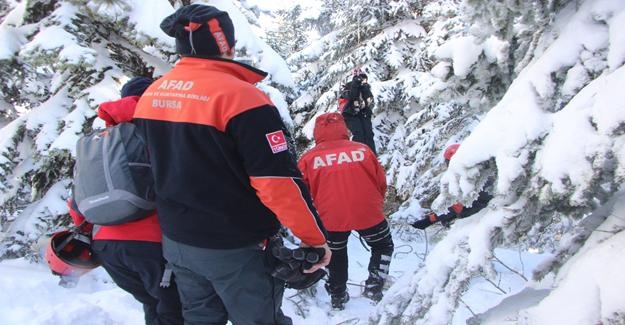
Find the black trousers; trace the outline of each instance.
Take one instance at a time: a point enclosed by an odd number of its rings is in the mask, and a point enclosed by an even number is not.
[[[164,271],[166,262],[163,256],[161,243],[138,241],[96,240],[92,244],[93,251],[115,283],[121,288],[131,294],[137,300],[143,304],[146,324],[152,325],[171,324],[183,324],[182,309],[175,282],[170,280],[170,286],[165,288],[160,286]]]
[[[356,230],[371,249],[371,254],[368,267],[369,275],[369,279],[378,282],[382,287],[389,272],[389,268],[394,246],[387,221],[383,220],[382,222],[370,228],[362,230]],[[345,291],[348,278],[348,260],[347,245],[349,236],[351,232],[336,232],[328,231],[328,245],[332,252],[332,256],[329,265],[329,277],[328,284],[330,293],[341,293]]]
[[[371,116],[370,114],[364,114],[361,112],[356,114],[344,113],[343,116],[347,126],[350,131],[353,135],[352,140],[358,142],[368,145],[373,152],[377,155],[377,154],[372,127]]]

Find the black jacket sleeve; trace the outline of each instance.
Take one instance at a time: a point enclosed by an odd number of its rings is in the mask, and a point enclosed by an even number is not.
[[[275,107],[267,105],[246,111],[232,118],[227,126],[226,133],[233,138],[238,152],[251,184],[262,203],[273,212],[282,224],[290,229],[299,238],[305,243],[312,246],[323,245],[326,241],[326,232],[307,188],[303,181],[295,159],[294,148],[290,147],[290,135]]]
[[[475,214],[487,206],[489,202],[493,197],[493,196],[488,193],[482,190],[479,194],[477,199],[472,203],[471,207],[466,207],[463,209],[458,217],[463,218],[468,217],[474,214]]]
[[[438,221],[445,223],[445,222],[449,222],[459,217],[457,213],[451,208],[448,208],[448,212],[442,215],[438,215],[437,218]]]
[[[373,93],[372,95],[370,84],[366,83],[361,85],[360,90],[361,97],[367,102],[372,101],[373,99]]]
[[[442,215],[437,216],[438,221],[445,222],[449,222],[457,218],[465,218],[475,214],[487,206],[492,197],[493,196],[485,191],[481,191],[478,195],[478,198],[474,201],[470,207],[464,207],[460,213],[456,213],[452,208],[448,208],[448,212]]]

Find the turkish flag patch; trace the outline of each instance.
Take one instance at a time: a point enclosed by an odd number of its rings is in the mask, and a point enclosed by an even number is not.
[[[282,130],[272,132],[265,135],[273,153],[278,153],[284,151],[288,149],[286,138]]]

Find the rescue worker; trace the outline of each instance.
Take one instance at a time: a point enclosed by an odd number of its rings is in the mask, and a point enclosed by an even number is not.
[[[341,310],[349,299],[346,285],[348,278],[348,259],[347,248],[348,238],[352,230],[356,230],[371,248],[371,255],[368,267],[369,275],[365,283],[364,296],[378,302],[382,297],[382,290],[389,271],[390,262],[394,247],[388,224],[384,217],[383,202],[387,186],[385,173],[372,150],[367,145],[349,140],[348,131],[341,113],[327,113],[317,117],[313,133],[316,146],[302,155],[298,165],[309,188],[322,220],[328,231],[328,244],[333,253],[329,266],[329,279],[325,288],[330,294],[332,307]]]
[[[157,213],[155,212],[144,218],[119,225],[103,226],[94,226],[89,224],[85,227],[93,228],[91,248],[93,253],[116,284],[143,304],[146,324],[183,324],[181,303],[175,284],[165,271],[167,263],[163,257],[161,241],[162,236]],[[100,104],[97,113],[107,127],[121,123],[131,121],[138,101],[141,95],[153,80],[146,77],[135,77],[126,83],[121,90],[121,99]],[[70,216],[76,225],[82,224],[85,219],[80,213],[74,201],[70,199],[68,203]]]
[[[138,104],[135,119],[148,144],[155,180],[156,201],[163,233],[164,256],[172,266],[182,301],[185,324],[225,324],[229,320],[234,324],[291,324],[291,320],[280,310],[285,282],[270,275],[275,266],[266,244],[277,234],[282,224],[290,229],[301,241],[301,245],[320,248],[325,256],[305,272],[313,272],[328,264],[331,254],[326,243],[325,231],[298,169],[288,141],[290,136],[277,109],[267,95],[254,86],[268,74],[235,60],[235,30],[228,13],[207,5],[193,4],[182,7],[162,21],[160,28],[176,40],[176,52],[182,56],[172,70],[165,74],[148,89]]]
[[[374,98],[368,82],[368,76],[360,69],[354,69],[352,80],[344,86],[342,95],[339,101],[339,112],[341,112],[348,128],[352,134],[352,140],[358,142],[368,145],[373,152],[377,155],[372,124],[372,111],[374,104]]]

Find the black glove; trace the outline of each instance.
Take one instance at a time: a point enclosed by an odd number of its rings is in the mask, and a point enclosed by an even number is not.
[[[411,224],[415,228],[423,230],[431,225],[433,223],[428,219],[430,218],[425,218],[420,220],[419,220]]]
[[[413,223],[412,226],[418,229],[422,229],[422,230],[428,227],[437,221],[438,221],[438,218],[436,214],[432,212],[425,214],[424,218]]]

